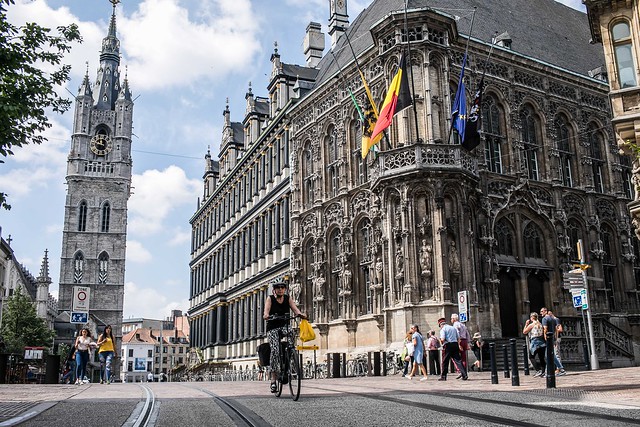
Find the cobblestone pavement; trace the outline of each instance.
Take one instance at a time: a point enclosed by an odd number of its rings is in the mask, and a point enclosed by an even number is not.
[[[556,377],[556,389],[546,388],[546,379],[520,374],[520,386],[512,386],[512,378],[504,378],[503,372],[498,372],[498,384],[491,384],[490,372],[470,372],[469,381],[458,381],[452,373],[446,382],[436,382],[437,376],[429,376],[428,381],[418,381],[418,377],[409,380],[398,375],[383,377],[366,377],[314,380],[304,380],[303,385],[303,395],[329,396],[365,390],[372,394],[400,390],[420,390],[432,392],[497,392],[530,393],[557,396],[587,405],[640,408],[640,367],[570,372],[566,376]],[[0,389],[0,425],[4,421],[24,413],[42,403],[79,400],[93,401],[127,399],[139,400],[144,399],[145,391],[136,384],[118,384],[104,385],[96,384],[78,385],[11,385],[1,384]],[[268,382],[200,382],[196,383],[147,383],[159,399],[195,398],[191,385],[209,388],[219,395],[234,398],[268,395]]]

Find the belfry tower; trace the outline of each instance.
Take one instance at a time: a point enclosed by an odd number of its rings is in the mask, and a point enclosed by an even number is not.
[[[116,338],[120,338],[123,309],[127,226],[127,206],[131,188],[132,168],[131,149],[133,102],[126,75],[121,84],[119,40],[116,35],[116,21],[115,10],[118,0],[111,0],[113,8],[108,34],[103,40],[97,76],[94,85],[89,82],[88,68],[76,98],[73,130],[66,177],[67,186],[62,247],[59,298],[59,311],[71,311],[74,285],[90,288],[89,316],[100,330],[103,325],[111,324]]]

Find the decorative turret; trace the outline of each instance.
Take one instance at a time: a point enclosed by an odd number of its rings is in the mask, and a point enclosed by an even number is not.
[[[75,109],[74,133],[89,133],[89,128],[90,113],[93,103],[93,92],[91,88],[91,84],[89,78],[89,65],[86,61],[86,72],[82,83],[79,88],[76,98]]]
[[[349,23],[347,12],[347,0],[329,0],[330,4],[330,14],[328,27],[329,27],[328,33],[331,36],[332,48],[335,46],[340,36],[347,30]]]
[[[203,202],[212,194],[217,184],[219,176],[219,165],[217,161],[212,160],[209,147],[208,146],[207,153],[205,156],[205,172],[203,176],[204,183]]]

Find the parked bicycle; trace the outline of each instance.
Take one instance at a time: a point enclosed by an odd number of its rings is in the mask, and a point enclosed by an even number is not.
[[[276,372],[276,397],[281,397],[283,386],[288,383],[292,399],[296,402],[299,398],[300,394],[302,371],[299,364],[299,355],[296,349],[296,329],[292,328],[290,323],[285,327],[281,328],[279,333],[280,349],[280,372]],[[289,322],[293,319],[297,323],[297,316],[283,315],[285,316],[271,315],[266,321],[281,320]]]

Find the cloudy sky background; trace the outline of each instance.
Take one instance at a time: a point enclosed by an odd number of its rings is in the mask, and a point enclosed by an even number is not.
[[[126,72],[135,98],[133,152],[133,193],[129,202],[129,211],[124,316],[129,317],[164,318],[173,309],[187,310],[189,290],[190,230],[189,221],[201,196],[205,154],[209,146],[213,156],[217,156],[221,136],[222,114],[228,97],[233,122],[244,117],[245,97],[250,81],[255,95],[265,96],[271,65],[269,58],[277,41],[282,60],[288,63],[305,64],[302,43],[306,27],[310,21],[321,22],[325,35],[329,12],[329,0],[123,0],[117,9],[117,28],[121,46],[121,72]],[[11,235],[11,246],[18,260],[37,277],[45,250],[49,250],[51,293],[57,296],[64,210],[66,165],[73,119],[72,109],[63,115],[49,115],[53,127],[46,132],[48,143],[18,149],[0,168],[0,189],[9,194],[10,211],[0,211],[0,226],[5,240]],[[95,81],[102,39],[106,36],[112,8],[108,0],[16,0],[16,5],[8,7],[9,20],[15,24],[33,21],[48,27],[78,23],[84,42],[74,46],[64,62],[72,65],[71,80],[62,93],[68,97],[75,95],[88,66],[90,80]],[[369,4],[369,0],[348,0],[349,14],[352,19]],[[557,0],[571,7],[584,11],[581,0]]]

